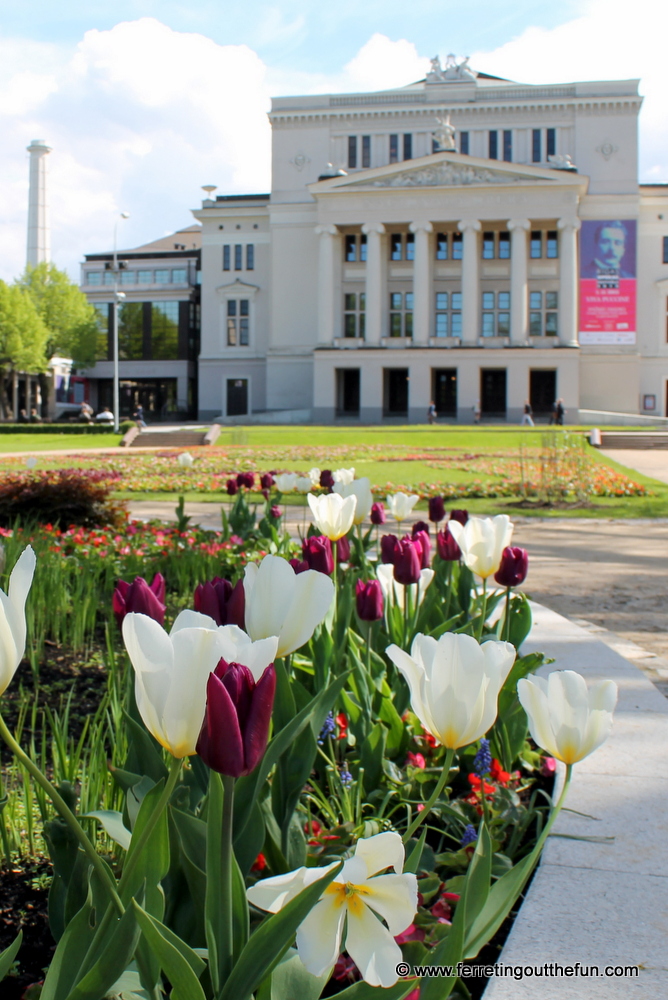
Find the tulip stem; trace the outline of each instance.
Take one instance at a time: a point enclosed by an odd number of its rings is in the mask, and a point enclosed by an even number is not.
[[[336,635],[336,629],[338,609],[338,586],[337,579],[338,557],[338,539],[331,544],[333,563],[332,579],[334,584],[334,596],[333,603],[334,609],[332,622],[334,635]]]
[[[483,586],[481,610],[480,622],[477,637],[479,642],[481,639],[486,617],[487,599],[487,580],[486,576],[483,580]]]
[[[406,831],[403,836],[403,844],[407,843],[421,824],[427,818],[440,795],[448,779],[455,752],[454,748],[447,748],[445,760],[442,771],[434,791],[425,805],[423,810],[418,812]]]
[[[506,591],[505,610],[504,633],[504,637],[505,641],[509,641],[510,625],[509,615],[510,607],[510,597],[511,589],[509,585]]]
[[[166,807],[170,799],[180,773],[183,762],[181,758],[172,758],[169,772],[165,786],[136,843],[132,841],[129,856],[124,867],[119,887],[121,893],[129,881],[139,860],[144,848],[152,835],[158,820]]]
[[[4,720],[0,714],[0,735],[10,749],[25,768],[48,795],[58,812],[78,841],[80,846],[88,858],[101,881],[106,888],[112,903],[121,916],[125,911],[114,880],[107,867],[101,859],[77,818],[57,790],[22,749],[9,730]]]
[[[448,621],[451,601],[452,579],[452,568],[453,564],[450,560],[446,565],[446,571],[445,582],[446,590],[445,621]]]
[[[222,951],[219,967],[219,973],[221,984],[225,982],[232,970],[234,963],[234,936],[233,917],[234,913],[233,898],[233,869],[234,861],[233,838],[233,815],[235,778],[227,775],[221,775],[224,795],[223,800],[221,855],[221,887],[222,893],[221,904],[223,908],[224,916],[222,930],[223,934]]]

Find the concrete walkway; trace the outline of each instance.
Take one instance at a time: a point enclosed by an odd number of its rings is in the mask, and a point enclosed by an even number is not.
[[[652,449],[645,450],[637,449],[607,449],[600,453],[617,462],[646,476],[656,479],[661,482],[668,483],[668,450]]]
[[[591,683],[609,677],[619,685],[619,698],[611,737],[600,749],[577,765],[566,807],[588,815],[562,812],[554,832],[575,837],[611,838],[601,844],[553,837],[548,840],[541,862],[499,961],[513,965],[598,965],[601,978],[563,978],[492,979],[483,1000],[666,1000],[668,993],[668,855],[664,847],[668,839],[668,703],[634,665],[594,635],[544,607],[534,607],[535,624],[522,651],[540,650],[556,659],[544,672],[556,669],[576,669]],[[604,978],[605,966],[639,966],[639,977]]]

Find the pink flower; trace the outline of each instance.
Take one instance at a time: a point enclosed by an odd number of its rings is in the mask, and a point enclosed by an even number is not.
[[[422,769],[426,769],[426,762],[424,756],[420,753],[415,753],[409,752],[407,758],[407,763],[415,767]]]

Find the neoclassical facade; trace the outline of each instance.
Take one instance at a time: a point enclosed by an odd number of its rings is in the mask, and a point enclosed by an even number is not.
[[[403,89],[368,94],[326,95],[274,99],[272,107],[272,190],[266,194],[208,197],[194,214],[202,225],[202,320],[199,368],[200,417],[361,421],[424,421],[432,399],[441,418],[469,422],[478,408],[484,418],[518,421],[527,400],[541,416],[561,397],[571,423],[585,410],[666,415],[668,255],[668,196],[663,186],[639,187],[637,173],[638,80],[539,86],[518,84],[478,73],[450,56],[444,68],[436,58],[426,79]]]

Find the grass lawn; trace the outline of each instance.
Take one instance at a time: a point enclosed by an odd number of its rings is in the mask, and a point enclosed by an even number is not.
[[[33,453],[52,450],[69,449],[83,450],[109,448],[117,448],[121,436],[112,432],[110,433],[89,434],[47,433],[34,434],[28,433],[0,434],[0,455],[20,452]]]

